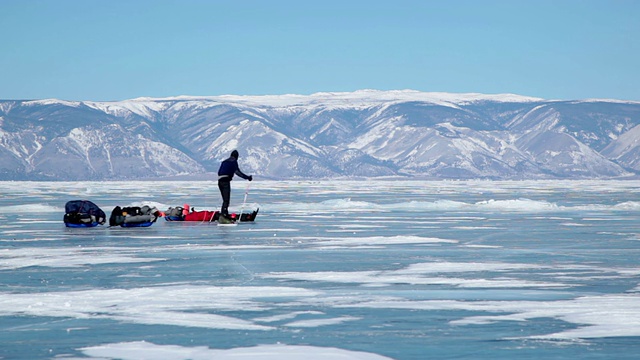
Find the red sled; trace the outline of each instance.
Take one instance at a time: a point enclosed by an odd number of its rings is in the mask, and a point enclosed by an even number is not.
[[[187,213],[175,211],[174,209],[182,210],[181,206],[176,208],[170,208],[165,214],[165,221],[187,221],[210,222],[217,222],[220,216],[220,211],[192,211]],[[253,222],[258,214],[259,209],[257,209],[250,213],[243,213],[239,215],[235,213],[229,214],[229,217],[232,222],[237,222],[239,217],[239,222]]]

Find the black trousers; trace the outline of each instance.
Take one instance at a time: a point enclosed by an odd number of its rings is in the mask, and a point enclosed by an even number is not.
[[[223,203],[222,201],[221,214],[222,214],[226,216],[228,215],[228,208],[230,204],[231,187],[230,182],[229,180],[225,179],[220,179],[222,180],[218,180],[218,186],[222,197]]]

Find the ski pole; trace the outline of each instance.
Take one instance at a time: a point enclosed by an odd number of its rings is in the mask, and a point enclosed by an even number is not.
[[[249,181],[245,190],[245,193],[243,203],[241,207],[239,216],[238,223],[241,222],[242,214],[244,207],[246,203],[251,182]]]

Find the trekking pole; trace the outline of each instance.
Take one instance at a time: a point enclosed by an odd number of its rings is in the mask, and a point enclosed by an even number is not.
[[[246,203],[250,186],[251,181],[249,181],[246,188],[244,198],[243,203],[241,207],[239,216],[238,223],[241,222],[242,214],[244,207]]]
[[[214,221],[215,213],[216,215],[216,210],[211,210],[211,216],[209,220],[209,224],[210,223]],[[203,216],[203,222],[205,221],[206,217],[206,211],[207,211],[205,208],[205,214]],[[220,217],[220,214],[219,215]]]

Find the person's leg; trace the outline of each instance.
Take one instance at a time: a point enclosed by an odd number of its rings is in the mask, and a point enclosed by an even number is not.
[[[219,181],[218,184],[221,193],[222,199],[223,200],[221,210],[221,214],[225,216],[228,216],[228,208],[230,204],[230,195],[231,191],[230,182],[228,181]]]

